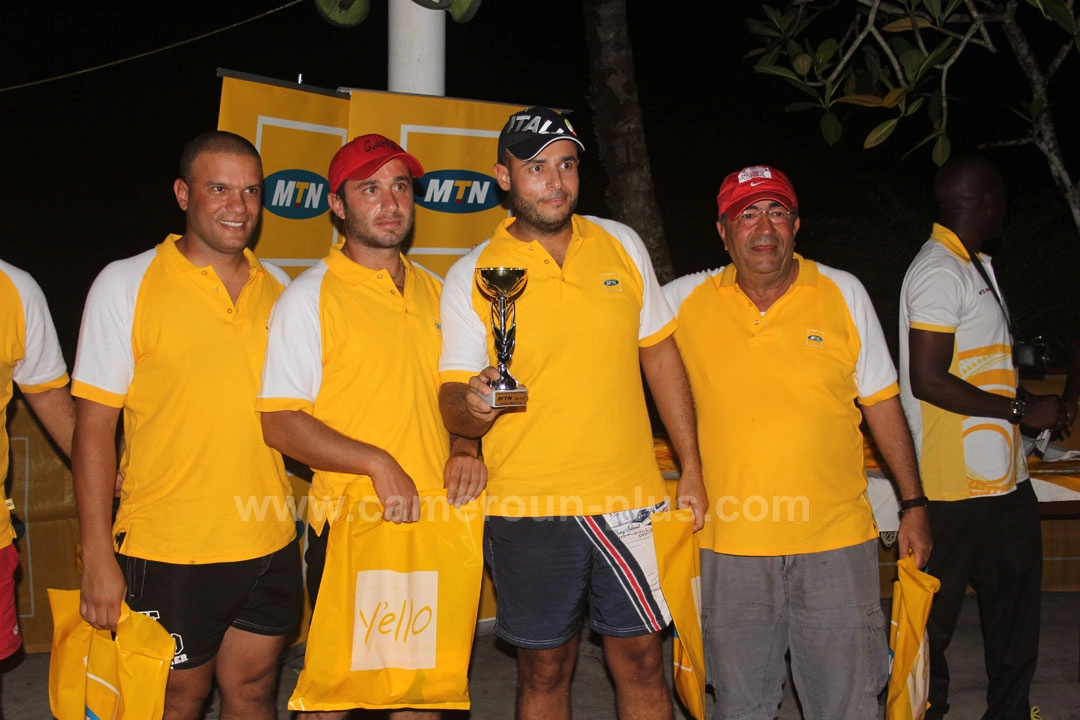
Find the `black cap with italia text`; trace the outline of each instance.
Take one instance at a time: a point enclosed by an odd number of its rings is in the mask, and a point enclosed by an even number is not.
[[[516,158],[523,161],[531,160],[551,143],[560,140],[569,140],[577,144],[581,150],[585,150],[585,146],[568,120],[557,111],[544,107],[532,107],[512,114],[500,134],[498,144],[498,162],[502,162],[503,154],[506,150]]]

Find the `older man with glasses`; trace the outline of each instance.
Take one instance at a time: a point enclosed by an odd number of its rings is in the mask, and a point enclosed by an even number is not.
[[[879,601],[877,530],[866,493],[861,422],[864,418],[897,482],[905,507],[899,531],[900,554],[914,553],[919,567],[926,563],[930,547],[928,520],[912,441],[898,398],[897,374],[871,301],[861,283],[851,274],[811,261],[793,252],[800,221],[795,190],[786,175],[773,167],[755,165],[727,175],[719,190],[717,230],[732,260],[728,266],[679,278],[663,288],[679,322],[675,338],[686,365],[695,402],[706,492],[712,506],[701,534],[701,599],[708,680],[716,690],[716,718],[772,719],[777,715],[786,676],[785,655],[790,651],[793,677],[805,717],[833,720],[874,720],[889,671],[886,625]]]

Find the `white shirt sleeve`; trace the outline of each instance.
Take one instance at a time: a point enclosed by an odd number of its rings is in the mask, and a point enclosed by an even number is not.
[[[487,349],[487,332],[484,320],[477,315],[472,304],[472,291],[476,264],[481,252],[487,245],[486,240],[452,265],[447,274],[440,298],[440,311],[442,330],[442,350],[439,363],[439,372],[464,371],[475,373],[488,366],[489,360]]]
[[[132,343],[136,299],[146,272],[156,255],[157,249],[152,249],[136,256],[111,263],[99,273],[90,289],[83,312],[72,380],[118,395],[126,395],[134,374],[135,364]]]
[[[637,232],[625,224],[605,218],[585,216],[591,221],[601,226],[620,243],[637,267],[642,279],[643,289],[642,306],[639,325],[639,340],[645,339],[659,332],[672,321],[674,315],[666,300],[658,282],[648,251]]]
[[[869,296],[861,282],[853,274],[819,264],[818,268],[821,274],[835,283],[844,298],[859,336],[860,344],[855,371],[855,380],[859,398],[869,398],[897,382],[898,377],[879,319]]]
[[[11,280],[17,291],[21,301],[25,325],[24,356],[14,364],[12,379],[21,386],[31,387],[52,382],[64,376],[67,370],[51,315],[43,291],[30,274],[6,263],[0,262],[0,270]]]
[[[302,399],[313,406],[320,390],[323,371],[322,359],[323,351],[320,306],[321,285],[329,267],[321,260],[292,281],[278,299],[271,311],[268,342],[259,395],[259,399]]]

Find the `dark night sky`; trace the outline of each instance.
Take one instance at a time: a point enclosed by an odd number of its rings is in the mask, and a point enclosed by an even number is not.
[[[220,86],[217,67],[289,81],[301,74],[306,85],[386,90],[386,1],[373,0],[370,18],[354,29],[338,29],[322,20],[309,0],[288,9],[206,39],[120,65],[34,87],[0,93],[0,238],[0,257],[33,273],[48,295],[68,360],[72,360],[82,301],[93,277],[109,261],[145,250],[184,225],[171,191],[179,149],[193,134],[216,126]],[[742,57],[752,46],[743,22],[760,4],[741,0],[700,3],[665,2],[662,14],[651,0],[628,0],[631,30],[654,179],[677,272],[717,265],[724,258],[714,228],[716,187],[727,172],[762,161],[786,169],[799,191],[804,225],[844,201],[845,188],[866,174],[917,187],[926,184],[934,171],[925,152],[899,164],[902,143],[864,153],[855,139],[883,118],[866,117],[858,130],[830,151],[817,134],[815,115],[782,113],[783,105],[795,99],[780,82],[757,75]],[[587,143],[593,137],[586,99],[588,84],[583,15],[576,3],[485,0],[474,19],[465,25],[447,20],[447,96],[569,108]],[[146,52],[235,23],[282,4],[285,0],[199,0],[151,4],[122,1],[79,5],[4,2],[0,6],[0,89]],[[602,214],[604,174],[593,152],[585,154],[581,211]],[[1044,164],[1030,150],[1005,153],[1028,184],[1050,183]],[[957,106],[956,122],[984,111],[981,105]],[[995,94],[979,93],[985,103],[1001,103]],[[954,138],[954,147],[964,147],[965,138]]]

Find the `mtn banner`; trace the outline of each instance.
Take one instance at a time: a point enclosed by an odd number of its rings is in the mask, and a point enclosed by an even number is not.
[[[474,245],[488,238],[499,221],[507,216],[492,170],[496,159],[498,135],[510,113],[524,106],[448,98],[362,90],[332,91],[219,70],[223,80],[218,127],[251,139],[262,155],[265,183],[262,226],[257,245],[258,256],[282,266],[292,277],[319,260],[339,238],[328,207],[328,168],[334,153],[352,137],[375,132],[392,139],[420,160],[426,172],[416,185],[415,232],[406,254],[440,276]]]
[[[347,94],[238,74],[226,75],[221,71],[223,77],[218,129],[233,132],[250,140],[261,153],[265,179],[262,222],[256,249],[261,258],[277,264],[294,277],[326,255],[331,245],[338,241],[338,233],[331,219],[328,203],[329,186],[326,177],[331,158],[348,139],[349,98]]]

